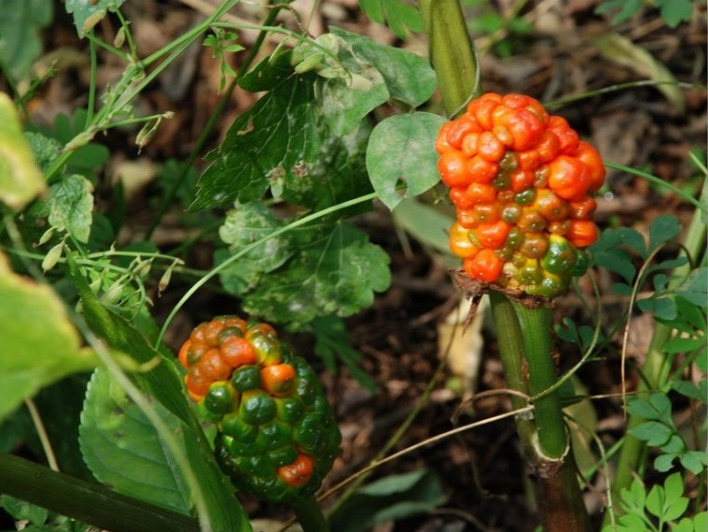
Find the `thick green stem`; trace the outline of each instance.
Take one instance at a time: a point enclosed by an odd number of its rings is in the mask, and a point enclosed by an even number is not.
[[[644,364],[641,369],[642,377],[637,388],[638,394],[662,389],[667,379],[667,358],[663,351],[663,347],[672,335],[673,329],[665,324],[656,322],[652,337]],[[622,488],[628,488],[632,481],[634,472],[638,470],[640,463],[645,455],[645,441],[637,439],[630,434],[631,430],[646,420],[632,415],[629,420],[617,465],[616,473],[612,486],[613,501],[618,501]],[[705,249],[706,225],[703,213],[697,209],[694,214],[684,239],[684,249],[696,263]],[[674,289],[680,284],[691,269],[691,263],[674,269],[674,275],[668,285],[668,289]],[[609,512],[605,517],[605,525],[610,523]]]
[[[529,393],[533,397],[550,388],[556,381],[556,370],[552,355],[553,342],[551,337],[552,315],[550,309],[545,307],[533,308],[528,308],[518,303],[513,303],[519,320],[523,341],[524,350],[527,367]],[[560,459],[565,455],[568,449],[568,441],[558,392],[554,391],[534,401],[534,411],[540,449],[549,459]]]
[[[479,73],[476,55],[466,25],[459,2],[454,0],[419,0],[420,12],[424,22],[429,41],[430,59],[437,76],[443,104],[448,114],[454,115],[466,101],[479,94]]]
[[[537,400],[534,404],[534,419],[518,416],[516,423],[526,461],[532,473],[538,506],[545,532],[586,532],[590,530],[589,520],[577,479],[575,463],[569,445],[557,395],[553,392]],[[491,291],[490,296],[492,313],[496,329],[500,355],[509,388],[527,395],[537,394],[549,388],[555,381],[555,370],[551,355],[550,312],[546,309],[525,309],[499,292]],[[518,396],[511,396],[515,407],[523,406],[524,400]]]
[[[131,498],[108,489],[101,485],[92,483],[53,471],[48,468],[9,454],[0,453],[0,492],[48,509],[102,529],[107,529],[116,532],[152,532],[158,530],[167,530],[175,532],[200,531],[199,522],[195,519],[149,503]]]
[[[302,499],[297,499],[290,503],[295,512],[299,522],[305,532],[330,532],[330,527],[317,501],[313,495]]]

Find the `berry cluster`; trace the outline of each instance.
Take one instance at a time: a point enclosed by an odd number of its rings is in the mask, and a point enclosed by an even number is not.
[[[292,354],[287,345],[279,340],[275,330],[266,323],[248,323],[239,317],[223,316],[197,326],[179,351],[179,361],[188,370],[185,381],[189,394],[197,402],[201,416],[216,424],[218,429],[215,445],[217,459],[239,489],[273,500],[285,500],[312,493],[319,487],[323,477],[329,470],[338,452],[341,437],[334,415],[315,374],[303,359]]]
[[[440,156],[438,166],[443,182],[450,187],[449,195],[457,210],[457,220],[449,231],[452,252],[463,259],[463,267],[470,278],[539,296],[555,297],[566,290],[572,276],[582,275],[587,267],[587,256],[582,249],[594,243],[597,237],[597,228],[592,220],[596,205],[592,196],[604,183],[605,169],[598,152],[589,144],[579,139],[563,117],[549,115],[537,100],[525,95],[488,93],[471,102],[463,116],[444,125],[437,136],[436,149]]]

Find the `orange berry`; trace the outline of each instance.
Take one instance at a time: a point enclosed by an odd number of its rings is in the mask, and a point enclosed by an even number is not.
[[[564,118],[555,115],[550,117],[547,128],[554,133],[559,142],[559,151],[564,154],[574,154],[578,146],[579,141],[577,133],[572,129]]]
[[[478,240],[483,247],[493,249],[500,249],[504,244],[511,228],[511,226],[502,220],[499,220],[493,223],[479,223],[475,231],[475,234]]]
[[[551,131],[546,130],[542,134],[538,143],[535,149],[539,162],[544,163],[549,161],[556,157],[560,149],[560,144],[557,136]]]
[[[495,136],[491,131],[485,131],[479,135],[479,140],[477,144],[477,150],[480,156],[488,161],[496,163],[500,161],[504,155],[506,150],[504,144],[499,140]]]
[[[603,161],[596,149],[586,142],[580,141],[578,147],[576,156],[585,166],[590,184],[588,188],[588,193],[595,193],[601,188],[605,180],[606,172]]]
[[[514,172],[510,175],[511,183],[511,189],[515,192],[520,192],[529,188],[533,186],[535,179],[535,174],[533,171],[525,170],[519,170]]]
[[[498,164],[489,161],[483,158],[478,154],[468,161],[466,168],[469,176],[471,176],[471,181],[479,183],[488,183],[496,177],[498,170]]]
[[[435,150],[440,154],[451,149],[453,149],[447,139],[447,133],[452,126],[452,122],[446,122],[441,128],[436,139]]]
[[[457,222],[464,228],[472,228],[476,227],[478,222],[475,217],[473,209],[458,209],[456,213]]]
[[[465,136],[462,142],[461,146],[461,150],[464,156],[468,158],[475,156],[478,152],[480,136],[487,132],[480,133],[471,133]]]
[[[472,208],[473,205],[467,197],[465,187],[451,187],[449,193],[449,197],[453,204],[458,208],[465,209]]]
[[[450,150],[443,153],[438,160],[438,167],[442,180],[446,185],[451,187],[467,185],[472,181],[472,177],[468,169],[468,160],[460,151],[454,150]]]
[[[224,361],[232,368],[238,368],[244,365],[254,364],[256,361],[256,354],[251,344],[246,339],[236,336],[227,339],[221,346],[221,351]]]
[[[283,397],[289,395],[295,383],[296,372],[292,365],[285,363],[281,363],[264,367],[261,371],[261,381],[263,389],[275,397]]]
[[[510,116],[505,126],[510,130],[514,139],[512,147],[517,152],[528,150],[532,148],[538,143],[540,135],[543,130],[543,125],[540,119],[526,109],[520,109]]]
[[[468,107],[468,113],[475,117],[478,123],[486,130],[490,130],[493,128],[492,113],[499,105],[501,100],[501,96],[499,99],[485,95],[482,97],[472,101]]]
[[[549,173],[548,184],[549,188],[554,191],[556,195],[565,200],[573,200],[581,197],[587,190],[590,183],[583,163],[576,158],[565,155],[560,155],[549,163],[550,175]]]
[[[538,154],[536,150],[529,150],[522,152],[517,153],[518,164],[521,169],[526,170],[535,171],[538,167],[540,163]]]
[[[487,203],[494,201],[496,194],[496,190],[492,185],[474,182],[467,187],[465,194],[466,196],[472,204]]]
[[[312,459],[307,455],[303,453],[300,453],[294,462],[291,464],[280,467],[277,470],[278,477],[286,484],[290,486],[297,487],[305,485],[311,478],[314,472],[314,464]]]
[[[591,219],[594,214],[597,207],[597,203],[593,198],[588,196],[574,202],[570,202],[569,209],[570,216],[575,219]]]
[[[180,363],[181,363],[183,367],[188,368],[189,364],[187,360],[187,355],[190,348],[192,344],[192,340],[188,339],[182,345],[178,353],[178,359]]]
[[[477,247],[470,241],[469,236],[470,231],[458,223],[453,223],[450,229],[449,238],[450,244],[450,248],[453,254],[461,258],[466,258],[474,256],[478,252],[480,248]]]
[[[598,234],[596,225],[591,220],[571,220],[569,231],[565,236],[575,247],[582,248],[592,245],[597,239]]]
[[[201,358],[197,366],[204,378],[212,381],[225,380],[230,377],[232,370],[231,366],[225,361],[219,349],[209,349]]]
[[[193,366],[189,371],[185,377],[184,382],[191,395],[195,396],[197,401],[201,399],[208,391],[212,381],[205,378],[202,374],[198,366]]]
[[[569,205],[548,189],[542,189],[537,192],[537,196],[535,200],[534,205],[537,211],[550,221],[559,221],[567,218],[569,211]]]
[[[485,282],[495,282],[501,274],[504,262],[490,249],[481,249],[474,257],[463,260],[463,268],[470,277],[477,280]]]
[[[475,118],[469,115],[465,115],[451,122],[452,124],[446,133],[446,138],[449,144],[459,150],[465,137],[471,133],[477,133],[483,130]]]

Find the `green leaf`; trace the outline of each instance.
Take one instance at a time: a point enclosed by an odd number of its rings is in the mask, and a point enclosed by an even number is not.
[[[61,299],[48,285],[40,285],[11,271],[6,257],[0,253],[0,352],[0,389],[2,393],[0,404],[0,421],[12,412],[24,399],[32,397],[39,389],[72,373],[89,370],[97,364],[93,351],[81,347],[80,337],[71,323]]]
[[[661,17],[668,26],[672,28],[677,27],[680,23],[689,21],[691,19],[693,12],[693,5],[691,0],[657,0],[656,3],[657,7],[660,7],[660,13]]]
[[[594,13],[603,14],[614,11],[618,11],[613,16],[611,20],[613,25],[619,24],[629,19],[641,9],[643,5],[643,0],[606,0],[598,4]]]
[[[371,20],[382,24],[386,21],[393,32],[401,39],[405,38],[407,34],[406,27],[415,32],[419,32],[423,30],[423,22],[417,9],[399,0],[359,0],[360,7]]]
[[[687,451],[680,455],[679,459],[682,466],[696,475],[701,474],[706,468],[706,461],[707,463],[706,453],[701,451]]]
[[[330,130],[336,135],[344,135],[354,130],[361,120],[372,110],[389,99],[389,93],[381,73],[365,58],[355,53],[348,42],[333,33],[325,33],[314,41],[304,40],[293,49],[291,60],[296,72],[314,71],[319,75],[315,83],[315,93],[324,118]]]
[[[663,421],[666,425],[673,425],[671,417],[671,401],[665,394],[657,392],[649,395],[648,398],[636,396],[628,398],[627,405],[628,411],[631,415],[646,419]]]
[[[2,494],[0,497],[0,506],[8,512],[15,520],[20,521],[25,520],[34,525],[42,525],[47,521],[49,514],[48,510],[25,501],[17,499],[8,495]]]
[[[670,470],[673,466],[673,462],[678,457],[674,454],[663,454],[656,457],[654,461],[654,466],[658,472],[666,472]]]
[[[380,199],[392,211],[404,197],[417,196],[435,185],[439,180],[437,165],[438,156],[434,148],[437,131],[446,122],[445,118],[429,113],[413,113],[392,116],[376,125],[370,137],[366,157],[366,165],[372,184]],[[396,190],[399,184],[405,184],[405,190]]]
[[[331,28],[331,32],[351,44],[354,52],[369,61],[382,75],[391,97],[413,107],[417,107],[427,101],[432,95],[437,85],[435,73],[426,59],[408,51],[379,43],[365,36],[348,32],[339,28]]]
[[[706,278],[708,277],[708,268],[702,267],[693,270],[675,291],[677,295],[698,306],[705,308],[708,304],[708,282]]]
[[[661,517],[663,514],[666,498],[664,490],[662,486],[656,485],[652,487],[647,496],[646,505],[648,512],[657,517]]]
[[[256,286],[262,275],[278,268],[294,253],[291,236],[286,233],[277,237],[271,238],[262,245],[253,249],[220,272],[220,279],[225,289],[237,296]],[[241,205],[237,204],[235,209],[228,212],[223,224],[219,230],[220,238],[230,246],[228,250],[218,250],[215,256],[216,263],[221,263],[244,247],[268,235],[285,224],[282,220],[278,220],[268,208],[260,203],[253,202]]]
[[[2,15],[0,19],[0,61],[6,74],[8,74],[17,81],[27,78],[32,65],[39,57],[42,51],[42,42],[39,30],[52,22],[54,3],[46,0],[24,0],[20,2],[16,0],[0,0],[0,11]]]
[[[290,324],[295,327],[310,322],[316,317],[333,314],[343,317],[351,315],[373,304],[374,293],[386,290],[390,284],[389,257],[379,246],[371,244],[365,234],[347,223],[338,222],[332,227],[305,226],[299,233],[301,252],[286,263],[284,267],[270,274],[266,283],[244,297],[243,305],[245,310],[252,315],[266,316],[273,321]]]
[[[319,135],[315,117],[312,83],[300,77],[296,77],[289,82],[281,84],[263,97],[246,112],[240,115],[231,126],[221,147],[206,157],[212,164],[201,177],[196,199],[190,208],[194,210],[204,210],[226,205],[237,200],[242,203],[259,199],[266,191],[270,183],[303,177],[321,154],[322,141]]]
[[[49,212],[48,220],[51,225],[61,230],[66,230],[71,236],[84,243],[88,242],[92,220],[93,201],[92,186],[90,182],[81,175],[73,174],[61,178],[50,187]]]
[[[596,252],[614,250],[620,246],[622,246],[635,251],[645,259],[648,255],[645,242],[641,234],[636,230],[626,227],[610,228],[604,230],[596,243],[592,245],[589,249],[594,255]],[[622,257],[629,259],[630,255],[624,252]]]
[[[361,366],[362,354],[352,347],[346,325],[342,319],[336,316],[324,316],[314,319],[312,324],[315,334],[314,352],[323,359],[328,370],[334,374],[337,369],[337,360],[341,361],[360,384],[371,393],[377,393],[376,385],[372,378]]]
[[[667,442],[673,433],[673,430],[662,423],[655,421],[647,421],[629,430],[629,433],[640,440],[646,441],[649,446],[661,446]]]
[[[694,516],[693,520],[694,524],[694,532],[703,532],[708,529],[708,512],[702,511]]]
[[[124,0],[94,0],[90,1],[84,0],[66,0],[65,6],[67,13],[73,14],[74,23],[80,37],[84,37],[97,24],[104,18],[108,10],[115,11],[123,4]]]
[[[436,477],[426,469],[407,473],[386,477],[361,488],[332,515],[330,520],[332,529],[338,532],[362,532],[373,529],[377,524],[398,519],[408,518],[428,512],[443,504],[447,499]]]
[[[602,266],[609,270],[619,274],[628,284],[632,284],[634,277],[636,273],[636,269],[632,263],[630,256],[623,250],[616,248],[610,251],[592,251],[591,247],[592,261],[593,264]]]
[[[675,336],[665,343],[662,349],[663,352],[667,354],[688,353],[698,350],[706,346],[705,338],[688,338],[679,336]]]
[[[109,149],[100,144],[93,142],[90,142],[78,148],[67,161],[67,167],[68,171],[89,176],[98,167],[104,164],[108,159],[110,155]],[[87,120],[87,110],[83,108],[77,108],[71,116],[59,112],[55,117],[53,127],[52,136],[65,145],[74,139],[75,137],[84,133]]]
[[[45,172],[54,160],[60,153],[63,146],[60,142],[55,139],[39,133],[31,132],[26,132],[25,135],[32,152],[34,158],[42,171]]]
[[[20,210],[46,189],[46,185],[41,172],[33,158],[30,147],[22,129],[18,114],[12,101],[5,93],[0,92],[0,200],[13,209]]]
[[[431,206],[421,202],[414,198],[407,198],[400,202],[393,214],[396,223],[420,242],[447,256],[451,256],[448,233],[450,227],[454,221],[452,217]],[[455,258],[450,261],[450,268],[459,265],[459,259]]]
[[[685,396],[705,403],[706,401],[706,383],[705,378],[697,385],[692,382],[679,379],[674,379],[671,384],[672,389]],[[703,345],[705,346],[705,341],[703,341]]]
[[[94,374],[88,387],[81,420],[79,442],[84,459],[94,475],[100,481],[110,485],[119,492],[174,509],[188,515],[191,507],[191,497],[189,489],[184,480],[181,467],[168,452],[154,427],[142,411],[132,401],[106,370],[99,368]],[[153,408],[178,442],[182,440],[183,427],[177,418],[159,404],[153,403]]]
[[[655,294],[650,297],[637,301],[637,307],[644,312],[652,312],[658,320],[659,319],[669,321],[675,319],[678,315],[675,303],[673,299],[669,297],[657,297]]]
[[[182,380],[175,366],[174,358],[154,348],[145,337],[126,320],[103,306],[90,288],[87,281],[76,264],[72,256],[68,255],[71,277],[80,296],[85,317],[92,330],[114,348],[128,355],[139,364],[155,365],[151,370],[136,373],[136,379],[165,407],[188,425],[194,421],[184,393]]]
[[[677,219],[674,215],[664,214],[657,217],[652,223],[650,227],[649,242],[648,252],[651,253],[663,244],[671,240],[680,234],[681,230],[681,227]]]

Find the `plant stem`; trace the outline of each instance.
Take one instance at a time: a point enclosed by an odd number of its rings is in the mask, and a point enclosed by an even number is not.
[[[116,532],[152,532],[158,530],[168,530],[174,532],[200,531],[197,519],[158,506],[123,495],[99,485],[56,472],[48,468],[24,459],[4,453],[0,453],[0,492],[48,509],[102,529],[107,529]]]
[[[330,532],[330,527],[317,501],[314,496],[311,495],[302,499],[296,499],[290,503],[296,514],[299,522],[305,532]]]
[[[550,309],[545,307],[533,308],[527,308],[518,303],[514,303],[514,308],[519,320],[527,367],[529,392],[533,397],[543,392],[552,386],[556,381],[556,370],[552,355],[552,340],[551,336],[552,316]],[[540,450],[550,459],[561,459],[568,450],[568,443],[559,395],[557,390],[534,401],[535,422],[537,427]]]
[[[478,63],[472,42],[469,36],[459,1],[419,0],[420,10],[429,40],[430,58],[438,79],[443,105],[450,116],[454,116],[459,108],[467,101],[480,93]]]
[[[537,502],[545,532],[586,532],[591,529],[577,479],[574,459],[569,447],[557,392],[542,396],[534,405],[534,417],[517,416],[516,423],[526,461],[533,474]],[[498,292],[492,290],[490,294],[491,308],[496,330],[500,353],[508,386],[525,394],[542,392],[555,382],[555,370],[551,355],[550,312],[546,309],[527,309]],[[523,398],[512,395],[512,403],[516,409],[523,404]]]
[[[639,394],[662,389],[666,383],[667,359],[663,352],[663,347],[671,337],[673,330],[670,326],[656,322],[644,364],[641,369],[642,376],[636,388]],[[628,421],[624,440],[618,461],[616,475],[612,486],[613,500],[618,501],[622,488],[628,488],[632,481],[634,472],[639,468],[640,463],[645,455],[644,451],[646,446],[645,441],[636,438],[630,434],[631,430],[646,420],[632,415]],[[694,213],[684,239],[684,248],[695,264],[705,248],[706,231],[705,214],[697,209]],[[690,263],[676,268],[668,285],[669,290],[675,289],[690,271],[692,267]],[[609,512],[605,515],[604,524],[610,524]]]

